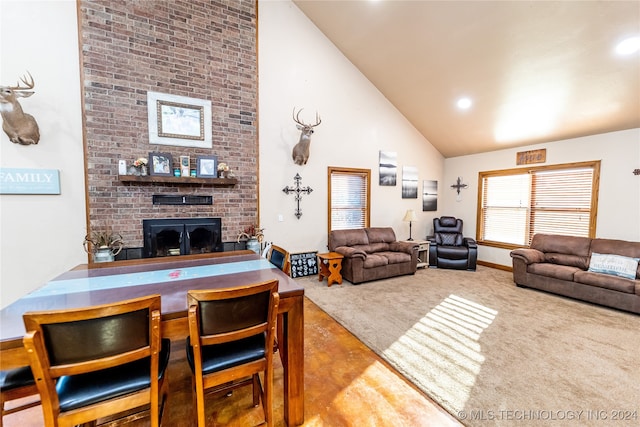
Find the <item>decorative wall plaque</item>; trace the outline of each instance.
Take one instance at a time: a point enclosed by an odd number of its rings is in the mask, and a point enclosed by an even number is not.
[[[47,194],[60,195],[60,181],[59,170],[53,169],[37,169],[15,168],[0,168],[0,194]]]
[[[516,155],[516,164],[519,165],[533,164],[538,163],[542,163],[546,162],[546,149],[537,149],[539,150],[534,150],[519,152]]]

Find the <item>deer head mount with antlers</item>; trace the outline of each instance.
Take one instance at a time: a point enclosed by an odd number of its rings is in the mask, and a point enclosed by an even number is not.
[[[24,75],[20,80],[26,85],[21,87],[20,82],[15,86],[0,86],[0,113],[3,119],[3,130],[8,136],[11,142],[25,145],[38,144],[40,137],[38,125],[34,117],[23,112],[22,107],[16,98],[32,96],[34,92],[29,90],[34,88],[34,79],[28,71],[28,79]]]
[[[300,165],[304,165],[307,163],[309,156],[309,148],[311,140],[311,136],[314,132],[313,128],[317,126],[321,123],[321,119],[316,111],[316,123],[312,125],[306,124],[299,119],[299,115],[303,109],[301,108],[296,115],[294,106],[293,113],[293,120],[297,123],[296,127],[301,131],[300,137],[298,142],[294,147],[292,153],[292,157],[295,164]]]

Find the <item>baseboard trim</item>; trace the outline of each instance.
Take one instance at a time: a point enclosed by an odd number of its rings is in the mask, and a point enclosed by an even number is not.
[[[513,270],[512,266],[507,266],[488,262],[484,261],[477,261],[477,264],[480,265],[488,267],[502,270],[512,272]]]

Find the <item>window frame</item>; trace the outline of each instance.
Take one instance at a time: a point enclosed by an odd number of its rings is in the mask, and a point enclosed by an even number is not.
[[[596,232],[597,215],[601,160],[590,161],[550,165],[507,169],[502,170],[482,171],[478,173],[477,215],[476,220],[476,243],[486,246],[501,248],[510,250],[523,247],[523,245],[487,240],[483,239],[484,229],[483,201],[484,189],[484,178],[489,177],[528,174],[541,171],[562,170],[569,170],[581,168],[590,168],[593,170],[592,181],[591,200],[589,214],[589,225],[588,238],[595,238]],[[527,224],[526,226],[530,228],[531,209],[529,207],[527,215]],[[533,196],[531,187],[529,193],[530,203]],[[530,231],[529,242],[532,236]]]
[[[366,198],[364,218],[365,222],[365,228],[370,226],[371,200],[371,170],[367,169],[340,167],[329,166],[327,175],[328,181],[328,194],[327,192],[328,201],[327,205],[328,209],[328,232],[332,231],[332,173],[351,174],[359,176],[366,176]]]

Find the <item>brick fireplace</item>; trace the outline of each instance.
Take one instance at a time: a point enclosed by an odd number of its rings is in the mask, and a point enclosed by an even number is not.
[[[108,227],[121,234],[128,247],[144,247],[143,221],[164,218],[222,218],[222,241],[235,241],[238,231],[258,222],[257,187],[257,107],[256,2],[251,0],[197,1],[179,2],[158,0],[117,2],[80,0],[79,17],[86,145],[88,228],[92,230]],[[147,90],[212,101],[212,149],[203,148],[151,145],[149,141],[147,110]],[[235,185],[218,186],[202,184],[120,181],[118,174],[118,160],[132,161],[153,151],[170,152],[175,163],[180,156],[188,155],[194,165],[197,156],[216,156],[232,168],[238,181]],[[210,196],[214,203],[174,206],[153,203],[153,195],[192,196]]]

